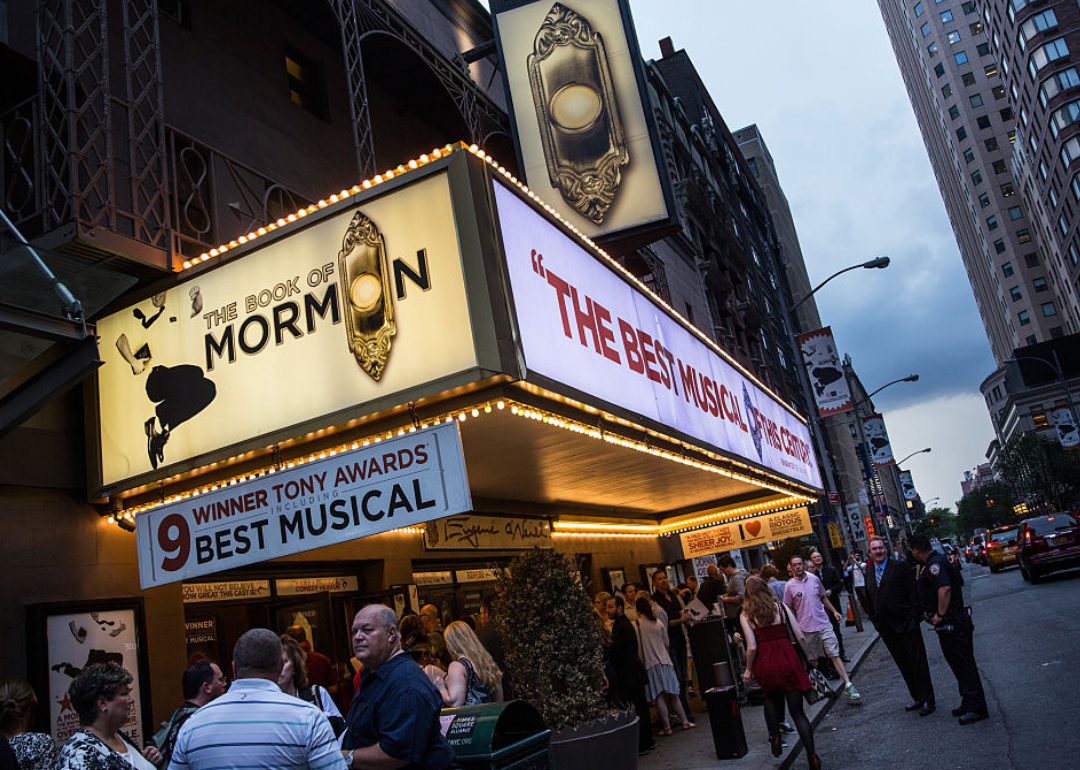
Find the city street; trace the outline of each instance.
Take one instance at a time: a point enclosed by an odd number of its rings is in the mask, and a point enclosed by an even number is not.
[[[984,566],[964,565],[965,598],[974,608],[976,654],[990,706],[990,720],[961,728],[948,712],[959,700],[954,680],[929,629],[924,632],[939,706],[936,714],[923,719],[902,709],[910,702],[899,674],[883,644],[877,643],[859,670],[857,680],[863,696],[863,708],[833,708],[817,726],[818,751],[826,768],[876,769],[886,765],[901,768],[965,768],[992,767],[1007,770],[1055,770],[1076,767],[1077,736],[1080,732],[1080,711],[1075,707],[1080,653],[1076,640],[1080,627],[1080,569],[1052,575],[1041,585],[1026,584],[1015,567],[992,576]],[[804,767],[805,756],[800,752],[791,767]]]

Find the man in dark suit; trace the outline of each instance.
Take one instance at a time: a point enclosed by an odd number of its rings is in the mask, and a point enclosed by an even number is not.
[[[885,541],[880,538],[873,538],[869,541],[870,561],[864,573],[867,603],[866,610],[900,671],[914,702],[906,707],[906,711],[919,711],[921,716],[928,716],[936,710],[935,697],[929,670],[927,656],[920,626],[921,616],[920,602],[914,574],[908,565],[891,558]]]
[[[625,704],[632,704],[639,719],[639,756],[657,746],[652,734],[652,725],[648,701],[646,697],[647,672],[638,654],[638,639],[634,627],[624,614],[625,604],[621,596],[617,595],[607,600],[606,607],[607,616],[612,622],[612,644],[610,652],[610,662],[615,674],[614,695]]]

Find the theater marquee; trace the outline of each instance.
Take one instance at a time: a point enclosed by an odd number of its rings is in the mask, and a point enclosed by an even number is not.
[[[324,417],[333,425],[333,416],[383,397],[472,368],[477,360],[466,299],[462,262],[446,173],[440,173],[323,219],[97,322],[104,362],[99,374],[100,426],[103,484],[109,485]]]

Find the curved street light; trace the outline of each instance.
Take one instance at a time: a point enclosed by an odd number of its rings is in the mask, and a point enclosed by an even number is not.
[[[901,465],[913,456],[924,453],[930,453],[933,449],[928,447],[917,451],[912,453],[897,463],[898,466]]]
[[[789,313],[793,314],[796,309],[834,278],[849,271],[861,268],[868,269],[882,269],[888,267],[891,259],[887,256],[880,256],[859,264],[850,266],[839,271],[830,276],[793,305],[789,309]]]

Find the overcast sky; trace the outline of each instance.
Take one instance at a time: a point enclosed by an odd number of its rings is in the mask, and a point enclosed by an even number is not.
[[[915,372],[921,381],[895,385],[874,399],[885,416],[897,459],[928,446],[934,452],[914,457],[907,465],[924,500],[940,497],[939,505],[952,507],[959,498],[962,473],[982,462],[993,431],[977,386],[994,368],[992,356],[904,85],[876,1],[809,3],[798,0],[630,0],[643,57],[660,58],[658,40],[670,35],[676,49],[686,49],[731,131],[756,122],[773,157],[793,213],[810,276],[815,285],[839,269],[884,254],[893,260],[888,270],[855,271],[838,278],[816,296],[823,321],[832,326],[839,349],[850,354],[867,390]]]

